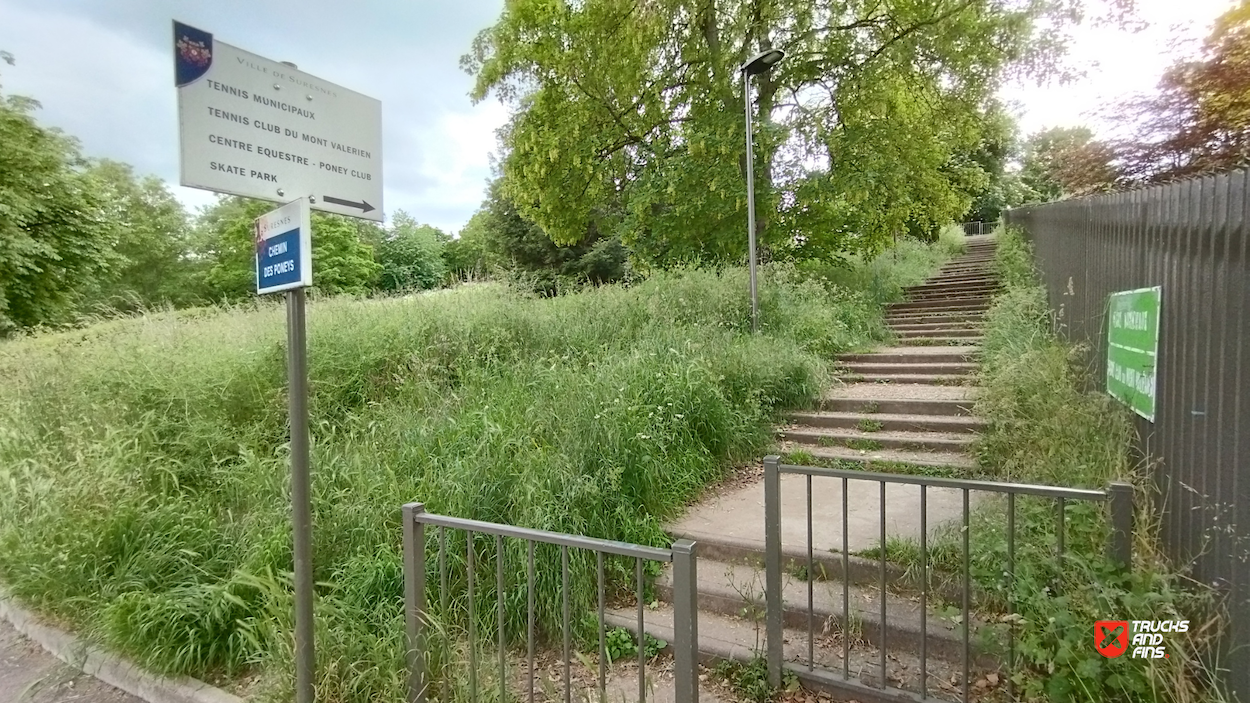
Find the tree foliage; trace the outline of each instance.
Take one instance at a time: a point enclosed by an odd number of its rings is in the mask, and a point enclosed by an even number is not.
[[[1177,61],[1165,72],[1156,94],[1136,100],[1129,112],[1137,122],[1135,136],[1118,144],[1126,177],[1136,182],[1158,182],[1240,167],[1250,162],[1250,2],[1243,0],[1217,19],[1198,56]]]
[[[1021,174],[1023,185],[1035,192],[1038,200],[1049,201],[1069,197],[1078,197],[1111,190],[1121,182],[1121,175],[1116,164],[1117,154],[1112,145],[1095,139],[1092,131],[1085,127],[1051,128],[1032,135],[1025,144]]]
[[[1018,164],[1021,156],[1021,146],[1018,127],[1013,117],[1000,108],[989,113],[981,137],[980,145],[970,155],[986,176],[984,188],[972,193],[973,201],[962,221],[994,222],[999,220],[1003,210],[1030,202],[1036,202],[1042,198],[1023,182]]]
[[[255,294],[255,248],[252,225],[256,218],[275,207],[273,203],[230,196],[221,198],[202,212],[197,223],[197,239],[201,248],[198,255],[208,262],[204,282],[206,296],[214,300],[239,300]],[[372,247],[362,240],[356,223],[342,216],[313,213],[312,218],[313,285],[318,292],[329,294],[339,293],[360,295],[370,292],[382,267],[375,262]]]
[[[0,336],[12,330],[62,320],[71,310],[77,294],[109,271],[118,259],[110,246],[118,234],[115,225],[107,218],[104,195],[90,172],[75,140],[55,130],[39,126],[32,115],[39,104],[25,97],[0,94],[0,303]],[[0,58],[12,64],[12,57],[4,53]]]
[[[743,255],[745,211],[743,97],[739,63],[760,49],[783,48],[789,57],[770,72],[756,77],[752,108],[759,118],[756,146],[758,216],[763,243],[777,252],[805,256],[852,247],[873,249],[907,226],[927,229],[965,213],[972,194],[986,188],[985,174],[969,156],[978,146],[989,99],[1006,70],[1027,60],[1043,66],[1053,55],[1051,37],[1035,29],[1039,17],[1057,29],[1081,6],[1077,1],[1000,2],[993,0],[853,0],[849,2],[798,0],[585,0],[509,0],[498,23],[479,36],[463,65],[476,76],[475,100],[495,94],[517,109],[504,134],[503,189],[521,214],[561,244],[581,242],[592,232],[619,236],[640,258],[662,262],[733,258]]]
[[[552,293],[565,286],[586,283],[600,284],[621,280],[629,271],[629,251],[616,236],[602,234],[594,223],[589,224],[581,238],[576,243],[558,244],[538,225],[524,217],[508,195],[499,179],[492,184],[478,221],[486,260],[520,274],[540,292]]]
[[[392,217],[391,227],[375,245],[375,256],[380,268],[378,288],[385,292],[416,291],[435,288],[443,284],[447,274],[447,269],[443,257],[443,249],[451,237],[433,226],[420,224],[407,213],[401,210]]]
[[[450,276],[457,280],[472,280],[485,277],[496,263],[489,247],[490,227],[490,214],[484,209],[478,209],[457,235],[443,247],[444,264]]]
[[[115,237],[110,245],[117,258],[108,275],[100,280],[90,295],[98,303],[114,307],[152,306],[164,304],[183,305],[196,302],[197,298],[192,282],[196,264],[188,255],[191,246],[187,213],[163,182],[154,176],[137,177],[130,165],[109,160],[93,163],[89,170],[101,189],[105,218],[112,223]]]

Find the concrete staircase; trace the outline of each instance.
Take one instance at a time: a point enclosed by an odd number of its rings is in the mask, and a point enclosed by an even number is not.
[[[890,305],[886,320],[898,344],[869,353],[846,354],[839,357],[844,383],[828,392],[818,411],[791,414],[791,423],[779,432],[784,451],[804,453],[821,460],[841,460],[865,464],[898,463],[945,470],[957,475],[976,466],[967,449],[985,422],[970,415],[976,389],[972,384],[983,318],[1000,283],[992,270],[995,242],[987,236],[968,237],[965,253],[946,264],[931,280],[906,290],[906,300]]]
[[[874,557],[883,522],[890,537],[919,538],[919,488],[891,483],[881,504],[880,483],[815,477],[810,484],[798,475],[782,475],[781,486],[781,538],[785,568],[783,596],[785,660],[804,686],[862,702],[911,699],[921,688],[920,652],[926,653],[925,677],[930,698],[956,699],[963,684],[963,637],[959,623],[919,607],[914,573]],[[983,317],[999,284],[993,272],[994,240],[971,235],[965,253],[944,266],[932,279],[907,290],[905,300],[889,306],[888,322],[897,342],[875,352],[841,355],[840,384],[825,395],[818,409],[790,415],[790,423],[778,432],[787,462],[848,462],[865,469],[888,469],[891,462],[963,476],[976,466],[969,447],[985,423],[971,414],[976,389],[969,383],[975,371]],[[752,660],[764,646],[764,491],[762,478],[748,475],[692,508],[668,533],[699,542],[699,648],[703,659]],[[672,643],[671,573],[664,573],[655,584],[657,601],[645,609],[644,630]],[[930,534],[937,525],[959,521],[962,502],[959,490],[929,488],[927,501]],[[975,650],[971,682],[996,680],[994,660]],[[636,631],[638,614],[629,606],[606,613],[608,623]],[[933,588],[954,603],[955,594],[945,589],[935,573]]]
[[[781,476],[783,579],[784,660],[805,687],[861,701],[900,701],[920,691],[920,653],[927,653],[928,696],[953,701],[962,687],[962,635],[959,623],[921,608],[915,594],[915,575],[893,564],[884,564],[887,588],[880,587],[884,566],[867,551],[878,546],[881,520],[889,524],[887,534],[915,539],[920,533],[917,486],[889,485],[882,506],[879,483],[815,477],[810,485],[799,475]],[[778,431],[781,452],[791,464],[809,460],[847,462],[869,470],[893,468],[884,464],[906,464],[961,476],[976,466],[969,447],[985,423],[970,414],[976,389],[972,384],[983,317],[999,284],[991,269],[995,243],[987,237],[968,237],[966,252],[948,263],[928,282],[908,289],[905,300],[890,306],[887,319],[897,343],[872,352],[841,355],[841,383],[827,393],[816,410],[790,414],[790,423]],[[764,601],[763,481],[757,477],[721,489],[667,529],[672,535],[698,541],[699,642],[703,659],[751,660],[762,650]],[[653,636],[672,642],[671,574],[663,574],[655,585],[659,602],[645,610],[644,629]],[[962,504],[959,491],[931,488],[927,492],[928,528],[959,520]],[[996,681],[994,661],[973,651],[972,682]],[[607,613],[609,624],[637,630],[637,613],[630,607]],[[808,542],[814,567],[808,569]]]

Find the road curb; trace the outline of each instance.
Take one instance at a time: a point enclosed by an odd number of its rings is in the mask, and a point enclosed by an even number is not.
[[[85,642],[71,634],[38,622],[36,617],[21,607],[5,594],[0,591],[0,617],[11,623],[16,630],[41,646],[58,659],[118,689],[151,703],[246,703],[243,699],[193,678],[159,676],[143,670],[128,660]]]

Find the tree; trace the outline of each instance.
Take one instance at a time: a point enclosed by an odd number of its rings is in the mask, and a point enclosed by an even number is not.
[[[1243,1],[1218,18],[1197,57],[1178,61],[1167,70],[1161,80],[1157,94],[1140,98],[1129,106],[1136,121],[1135,135],[1119,144],[1123,166],[1129,178],[1136,182],[1158,182],[1237,168],[1250,162],[1250,2]]]
[[[375,257],[381,268],[378,283],[379,289],[390,292],[433,289],[444,283],[447,271],[443,256],[443,250],[450,237],[437,228],[417,223],[409,214],[401,210],[393,216],[390,229],[375,246]]]
[[[32,116],[39,103],[25,97],[0,95],[0,193],[0,335],[18,329],[62,320],[70,311],[77,293],[107,274],[116,259],[110,247],[117,233],[105,210],[105,201],[97,182],[88,173],[77,143],[57,130],[40,127]],[[0,58],[12,65],[12,56],[0,51]]]
[[[202,211],[196,224],[197,255],[207,262],[204,278],[205,295],[211,299],[237,300],[253,295],[255,290],[255,248],[252,223],[259,216],[277,207],[272,203],[229,196],[219,198],[217,202]],[[374,261],[373,248],[362,239],[356,223],[342,216],[313,213],[312,220],[313,283],[316,290],[328,294],[365,294],[371,291],[382,267]]]
[[[1040,201],[1040,196],[1025,184],[1013,162],[1018,160],[1021,148],[1017,124],[1011,116],[995,105],[987,116],[980,143],[970,157],[987,176],[984,187],[972,193],[973,201],[962,221],[994,222],[999,220],[1003,210],[1026,203]]]
[[[1121,175],[1116,165],[1117,153],[1110,144],[1094,139],[1093,131],[1085,127],[1051,128],[1032,135],[1025,144],[1021,174],[1023,185],[1035,192],[1041,202],[1070,197],[1078,197],[1111,190],[1121,183]]]
[[[488,229],[490,214],[480,208],[471,218],[455,239],[448,242],[443,249],[444,264],[449,274],[459,280],[471,280],[487,275],[494,264],[490,258]]]
[[[521,214],[560,244],[578,243],[591,231],[621,238],[639,258],[662,262],[738,258],[744,253],[745,199],[741,78],[736,66],[757,50],[782,47],[790,58],[756,79],[758,218],[765,247],[804,256],[850,247],[877,248],[910,224],[926,230],[962,214],[984,176],[965,156],[977,145],[986,103],[1007,68],[1027,60],[1045,66],[1055,46],[1034,24],[1042,18],[1058,29],[1081,4],[1075,0],[1005,3],[994,0],[934,0],[930,2],[771,0],[658,0],[646,4],[625,0],[509,0],[498,23],[480,34],[462,65],[476,76],[475,101],[494,93],[517,109],[504,133],[503,190]]]
[[[492,183],[482,212],[481,224],[487,259],[521,274],[530,280],[537,291],[551,295],[566,285],[585,283],[601,284],[620,280],[628,274],[630,252],[617,237],[603,235],[591,224],[578,243],[559,245],[539,226],[525,218],[505,192],[500,178]]]
[[[183,305],[195,302],[195,293],[191,284],[195,264],[190,258],[189,224],[185,210],[161,180],[153,176],[137,178],[129,165],[114,161],[102,160],[92,164],[88,174],[98,182],[106,204],[104,216],[115,224],[115,237],[112,247],[118,258],[107,278],[102,279],[91,296],[101,303],[117,307],[129,307],[136,304],[150,306],[165,304]]]

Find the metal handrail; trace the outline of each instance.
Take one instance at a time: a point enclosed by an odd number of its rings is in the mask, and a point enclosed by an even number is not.
[[[842,636],[842,679],[831,679],[839,686],[858,693],[887,689],[887,552],[886,486],[890,484],[919,485],[920,545],[922,568],[920,600],[920,700],[928,700],[927,640],[930,581],[927,503],[929,487],[955,489],[962,493],[960,516],[962,670],[962,700],[966,703],[970,700],[971,630],[971,610],[970,493],[976,491],[1006,495],[1007,578],[1014,584],[1015,566],[1016,497],[1022,495],[1056,500],[1056,559],[1062,560],[1065,550],[1065,505],[1068,500],[1105,502],[1110,506],[1111,537],[1108,544],[1108,557],[1122,565],[1130,565],[1133,522],[1133,489],[1130,483],[1114,482],[1105,490],[1098,490],[937,477],[782,464],[779,456],[773,455],[764,458],[766,658],[769,679],[773,686],[780,686],[783,666],[783,628],[781,504],[781,474],[806,476],[807,520],[808,626],[808,672],[815,671],[812,574],[814,570],[812,476],[840,479],[842,487],[842,626],[844,634],[850,625],[848,515],[848,483],[853,480],[880,484],[879,554],[879,653],[880,681],[871,688],[851,677],[848,637]],[[1008,630],[1008,695],[1014,695],[1011,676],[1016,666],[1015,630]],[[897,689],[904,699],[913,695]]]
[[[526,647],[529,703],[535,702],[535,544],[559,546],[562,590],[562,625],[564,700],[569,703],[572,696],[571,608],[569,586],[569,549],[581,549],[595,553],[598,597],[599,697],[606,701],[606,631],[605,554],[634,558],[637,606],[638,666],[638,701],[646,703],[646,653],[644,621],[644,560],[672,564],[673,602],[673,671],[676,699],[684,703],[698,702],[698,640],[696,543],[687,539],[676,540],[670,549],[428,513],[420,502],[403,505],[403,558],[408,696],[410,703],[423,703],[433,694],[426,664],[427,630],[430,626],[427,598],[426,526],[438,527],[436,572],[440,606],[447,613],[449,599],[446,534],[449,529],[465,531],[467,539],[466,567],[470,701],[478,701],[476,626],[474,611],[475,565],[475,541],[477,534],[494,536],[499,696],[506,699],[507,644],[504,625],[504,593],[507,580],[504,567],[503,539],[518,539],[527,543],[526,587],[527,611]],[[438,700],[450,699],[445,683]]]
[[[984,221],[977,221],[963,222],[958,224],[966,236],[981,236],[992,233],[1000,224],[1000,220],[986,222]]]
[[[967,479],[961,479],[864,471],[860,470],[779,464],[778,469],[781,473],[802,474],[870,481],[949,488],[1045,497],[1095,501],[1108,499],[1109,494],[1107,490],[1082,489],[1042,485],[1009,483]]]
[[[467,530],[475,533],[496,535],[573,548],[583,549],[628,557],[637,557],[654,561],[671,562],[673,558],[673,550],[569,534],[435,514],[420,511],[414,513],[416,519],[427,525]]]

